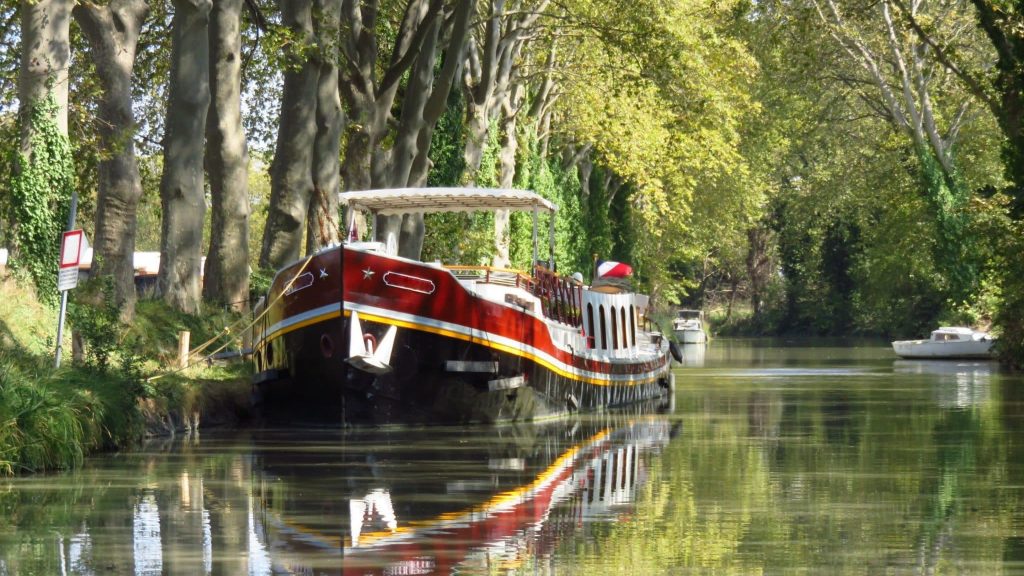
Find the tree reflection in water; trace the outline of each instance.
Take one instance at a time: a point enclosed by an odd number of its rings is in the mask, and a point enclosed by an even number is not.
[[[785,349],[724,347],[730,360],[717,356],[718,340],[707,348],[704,366],[679,368],[674,413],[607,415],[544,424],[497,427],[278,431],[238,434],[204,432],[203,437],[149,444],[141,451],[92,459],[81,470],[61,475],[5,479],[0,494],[0,574],[366,574],[533,573],[588,574],[770,573],[861,574],[1024,573],[1024,379],[991,366],[909,365],[894,360],[889,349]]]

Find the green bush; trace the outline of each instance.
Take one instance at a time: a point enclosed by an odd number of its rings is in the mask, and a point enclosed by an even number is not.
[[[133,382],[90,370],[63,369],[54,373],[46,358],[27,363],[25,357],[5,351],[0,354],[0,474],[7,474],[69,468],[78,465],[86,454],[98,448],[123,447],[138,438],[142,428],[133,405],[139,389],[132,389]]]

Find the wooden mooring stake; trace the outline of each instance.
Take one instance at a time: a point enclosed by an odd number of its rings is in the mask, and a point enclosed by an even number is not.
[[[179,367],[183,369],[188,367],[189,348],[190,340],[190,331],[179,331]]]

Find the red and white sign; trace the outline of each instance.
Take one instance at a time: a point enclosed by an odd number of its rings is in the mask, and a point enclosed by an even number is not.
[[[79,265],[83,240],[83,230],[77,229],[78,230],[67,231],[63,233],[61,249],[60,266],[61,269],[74,267],[76,269]]]
[[[78,271],[84,239],[83,231],[80,229],[63,232],[58,277],[58,290],[68,290],[76,287],[78,279]]]

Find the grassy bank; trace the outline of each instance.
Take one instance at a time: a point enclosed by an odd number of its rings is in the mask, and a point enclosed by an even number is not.
[[[70,335],[63,344],[65,361],[61,369],[53,369],[57,310],[38,301],[32,290],[6,277],[0,281],[0,475],[5,475],[75,467],[90,451],[126,449],[146,435],[168,433],[200,425],[230,424],[249,417],[250,369],[246,361],[221,366],[201,362],[184,370],[173,370],[179,330],[190,330],[195,344],[212,340],[211,351],[221,343],[235,344],[224,329],[240,320],[227,314],[208,314],[198,317],[176,313],[157,301],[141,302],[130,327],[116,322],[116,311],[99,306],[79,306],[69,317],[86,336],[85,354],[72,361]]]

